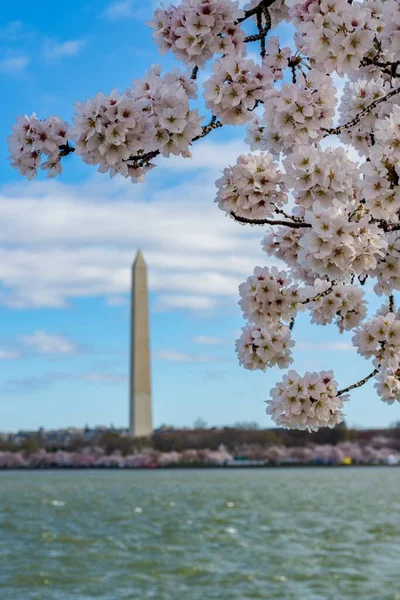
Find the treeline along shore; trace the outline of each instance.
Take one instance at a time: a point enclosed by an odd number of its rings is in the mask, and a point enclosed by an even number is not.
[[[179,467],[267,467],[290,465],[294,466],[385,465],[400,465],[400,424],[388,429],[357,430],[347,428],[344,424],[333,429],[323,429],[313,433],[295,430],[273,429],[249,429],[242,427],[175,429],[171,427],[160,428],[149,438],[132,438],[123,430],[101,428],[77,430],[73,429],[52,431],[22,432],[15,434],[0,434],[0,469],[85,468],[156,468]]]

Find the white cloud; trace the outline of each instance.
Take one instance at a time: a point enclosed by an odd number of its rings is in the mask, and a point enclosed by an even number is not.
[[[0,190],[0,280],[2,285],[0,303],[16,308],[35,307],[63,307],[76,298],[103,296],[114,305],[130,291],[131,265],[137,248],[141,247],[149,264],[149,288],[158,295],[157,308],[163,311],[174,307],[208,312],[229,301],[232,306],[236,303],[239,285],[252,271],[256,264],[272,264],[271,260],[260,250],[263,228],[243,227],[225,216],[213,202],[215,195],[214,180],[218,174],[213,159],[220,155],[220,146],[208,145],[208,164],[215,168],[205,168],[186,177],[184,172],[178,181],[163,167],[150,175],[146,184],[134,185],[126,181],[97,176],[85,183],[75,186],[52,181],[15,184]]]
[[[80,351],[80,346],[74,342],[62,336],[38,330],[33,333],[33,334],[20,337],[20,342],[39,354],[74,354]]]
[[[348,352],[355,351],[354,346],[350,342],[336,341],[331,342],[323,342],[319,343],[303,342],[296,342],[296,348],[304,350],[322,350]]]
[[[94,372],[90,372],[79,376],[79,379],[90,382],[97,383],[122,384],[126,384],[128,381],[128,376],[126,375],[111,373]]]
[[[20,358],[21,357],[19,353],[14,351],[2,349],[0,349],[0,360],[15,360]]]
[[[198,335],[198,336],[193,337],[193,342],[200,345],[222,345],[230,342],[229,341],[229,340],[222,338],[211,336],[202,335]]]
[[[134,16],[134,9],[133,11],[134,1],[132,0],[122,0],[111,3],[107,8],[104,13],[105,17],[114,20],[112,19],[130,18]]]
[[[157,299],[156,308],[159,312],[175,309],[187,309],[197,311],[203,311],[208,312],[215,308],[217,303],[212,297],[206,296],[199,296],[187,294],[188,295],[160,294]]]
[[[15,41],[21,39],[24,35],[24,26],[21,21],[15,20],[16,21],[11,21],[6,24],[0,28],[0,40]]]
[[[13,57],[5,58],[0,60],[0,71],[7,73],[16,74],[20,74],[25,72],[26,68],[30,62],[29,58],[25,56],[20,56],[18,57]]]
[[[180,156],[171,156],[168,160],[168,169],[191,170],[202,168],[209,168],[217,171],[221,171],[226,167],[235,164],[238,156],[243,153],[247,153],[249,150],[248,146],[241,140],[235,140],[228,142],[215,142],[208,140],[204,140],[203,143],[194,150],[192,158],[184,158]]]
[[[122,306],[127,306],[129,305],[129,301],[126,297],[122,296],[111,296],[106,298],[106,304],[109,306],[121,307]]]
[[[95,385],[97,384],[126,385],[128,378],[126,375],[109,372],[101,372],[93,371],[74,374],[63,372],[47,372],[33,376],[28,376],[10,379],[5,382],[4,390],[8,392],[34,392],[58,383],[66,384],[80,381],[90,383]]]
[[[159,0],[147,0],[147,2],[142,5],[134,0],[117,0],[110,3],[103,13],[104,17],[110,20],[114,20],[130,18],[134,18],[142,20],[148,20],[152,14],[152,10],[159,5]]]
[[[169,362],[196,363],[210,363],[221,362],[221,358],[204,355],[200,355],[184,352],[165,349],[167,350],[161,350],[155,353],[155,358],[160,360],[164,360]]]
[[[52,40],[48,40],[44,43],[42,51],[45,59],[49,61],[54,61],[65,57],[78,55],[79,53],[85,45],[86,41],[82,39],[76,39],[74,40],[68,40],[64,42],[59,43]]]

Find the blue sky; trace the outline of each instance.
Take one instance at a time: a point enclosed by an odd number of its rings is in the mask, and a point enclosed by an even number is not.
[[[41,118],[55,113],[71,121],[73,103],[101,91],[123,90],[157,61],[167,69],[174,65],[170,57],[159,57],[145,21],[151,17],[150,3],[88,0],[54,4],[46,0],[36,4],[26,0],[2,6],[0,29],[0,85],[2,89],[2,114],[0,129],[0,430],[106,424],[127,426],[128,410],[129,296],[130,268],[137,248],[141,247],[149,265],[155,427],[161,424],[191,425],[199,415],[211,425],[255,420],[264,428],[272,425],[263,408],[270,389],[283,375],[277,368],[265,373],[250,373],[237,366],[233,343],[243,323],[237,303],[237,287],[257,264],[270,264],[260,248],[262,230],[245,228],[226,219],[213,203],[215,178],[245,150],[240,130],[227,127],[195,146],[193,160],[174,159],[161,161],[144,184],[134,185],[124,180],[111,180],[70,156],[66,162],[64,175],[54,182],[40,176],[35,182],[25,182],[8,165],[6,139],[15,116],[35,111]],[[369,373],[370,365],[349,348],[350,335],[340,336],[334,327],[315,328],[304,314],[295,326],[297,344],[294,367],[299,371],[333,368],[342,387]],[[352,400],[346,407],[347,423],[360,426],[383,426],[400,419],[400,405],[389,407],[379,401],[371,384],[353,394]]]

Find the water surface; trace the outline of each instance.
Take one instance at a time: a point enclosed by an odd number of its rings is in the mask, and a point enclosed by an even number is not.
[[[151,598],[157,600],[400,600],[400,468],[292,469],[271,470],[68,471],[0,472],[0,599],[5,600],[128,600]]]

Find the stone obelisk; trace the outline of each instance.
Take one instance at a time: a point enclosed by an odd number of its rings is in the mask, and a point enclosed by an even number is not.
[[[134,262],[132,272],[131,324],[130,393],[130,435],[135,436],[147,436],[152,434],[152,411],[151,388],[150,357],[149,319],[148,300],[147,267],[141,251],[139,249]]]

